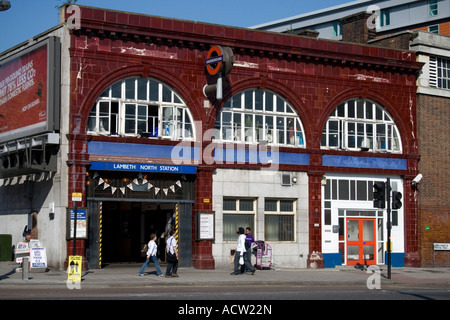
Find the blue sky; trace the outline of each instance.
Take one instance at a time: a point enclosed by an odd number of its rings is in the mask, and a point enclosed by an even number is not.
[[[75,4],[161,16],[241,27],[248,27],[279,19],[285,18],[329,7],[349,2],[353,0],[323,0],[317,1],[289,0],[166,0],[80,0]],[[10,0],[11,8],[6,11],[0,12],[0,52],[29,39],[59,23],[58,7],[66,1],[60,0]]]

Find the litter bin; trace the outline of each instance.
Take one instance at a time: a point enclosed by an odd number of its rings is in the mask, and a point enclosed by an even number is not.
[[[0,234],[0,261],[12,261],[12,235],[4,234]]]

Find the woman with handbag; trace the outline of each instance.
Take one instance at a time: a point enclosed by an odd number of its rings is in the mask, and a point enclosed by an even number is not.
[[[175,232],[173,229],[170,233],[170,237],[167,241],[166,250],[167,248],[167,267],[165,277],[168,278],[175,277],[179,277],[177,273],[178,265],[178,259],[177,242],[174,236]]]
[[[155,233],[151,235],[151,239],[149,242],[147,246],[148,250],[147,251],[147,259],[146,261],[141,268],[138,275],[143,276],[144,272],[147,268],[151,260],[152,261],[153,261],[155,265],[157,275],[159,276],[163,276],[162,272],[159,265],[158,259],[156,255],[157,251],[157,246],[156,241],[157,237]]]

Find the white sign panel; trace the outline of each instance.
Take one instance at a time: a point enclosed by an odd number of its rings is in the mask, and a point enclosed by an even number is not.
[[[198,236],[199,240],[214,239],[214,213],[210,212],[206,213],[199,213],[199,217]]]
[[[439,251],[446,251],[450,250],[450,243],[434,243],[434,250]]]
[[[31,248],[30,255],[30,264],[31,268],[46,268],[47,266],[47,261],[46,252],[45,248]]]

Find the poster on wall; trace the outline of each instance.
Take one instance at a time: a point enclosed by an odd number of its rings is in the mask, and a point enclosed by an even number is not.
[[[87,227],[88,225],[88,221],[87,208],[77,208],[76,231],[76,239],[88,239],[88,231]],[[67,231],[67,240],[74,238],[75,208],[70,208],[66,211],[68,211],[68,217],[67,222],[68,220]]]
[[[51,37],[39,43],[19,52],[4,60],[0,60],[0,142],[41,133],[52,131],[59,128],[59,97],[60,77],[59,38]]]
[[[209,212],[199,212],[198,215],[198,222],[197,239],[200,240],[214,240],[214,227],[215,219],[214,212],[207,211]]]

